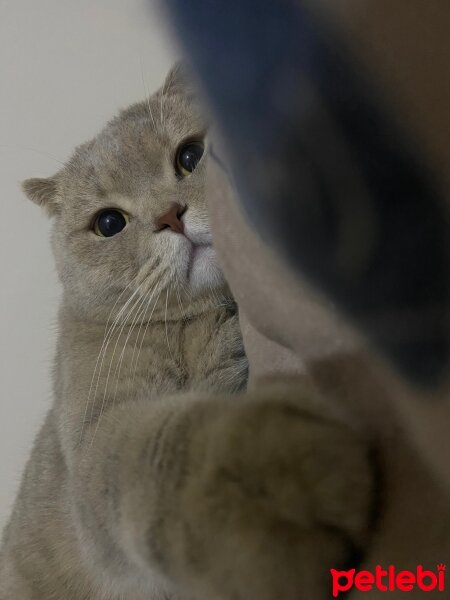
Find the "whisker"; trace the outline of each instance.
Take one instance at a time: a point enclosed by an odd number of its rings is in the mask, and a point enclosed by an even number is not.
[[[184,293],[188,300],[189,301],[193,299],[193,295],[191,291],[185,283],[183,282],[178,278],[179,285],[182,292]]]
[[[5,149],[23,150],[27,150],[41,155],[51,159],[56,162],[65,167],[68,165],[64,162],[58,159],[49,153],[30,146],[18,144],[0,144],[0,148]]]
[[[132,382],[134,382],[139,362],[139,359],[141,352],[144,340],[146,336],[147,332],[149,326],[155,309],[159,300],[161,294],[161,290],[157,296],[150,314],[145,326],[144,331],[140,343],[138,352],[134,366],[133,374],[132,378]],[[147,309],[150,304],[150,300],[149,302]]]
[[[172,81],[170,80],[164,82],[160,96],[160,102],[161,124],[163,129],[165,126],[165,117],[163,107],[165,98],[168,91],[171,85]],[[166,90],[166,86],[167,84],[167,88]]]
[[[167,289],[166,295],[165,308],[165,317],[164,315],[165,329],[166,339],[169,351],[169,353],[173,361],[177,364],[176,362],[170,346],[168,334],[167,317],[168,300],[170,288],[170,285]]]
[[[162,129],[164,129],[163,112],[163,94],[160,94],[160,117],[161,125]]]
[[[102,344],[96,360],[87,398],[86,403],[79,440],[81,442],[83,436],[86,420],[89,405],[94,382],[100,358],[104,349],[106,352],[105,343],[107,345],[109,337],[109,333],[113,333],[115,323],[117,318],[120,318],[120,316],[139,289],[132,295],[119,313],[115,318],[113,323],[109,329],[108,328],[112,315],[118,303],[124,294],[134,282],[133,279],[123,290],[116,300],[109,314],[105,327],[105,332]]]
[[[94,395],[94,401],[95,399],[102,368],[107,349],[116,328],[120,321],[121,316],[125,311],[133,299],[139,292],[142,286],[142,283],[135,291],[120,310],[116,316],[105,337],[97,360],[97,364],[103,349],[103,354],[98,375],[98,377]],[[95,377],[95,369],[94,371],[93,377]],[[91,419],[92,417],[92,411],[91,413]]]
[[[122,334],[126,324],[129,318],[135,309],[141,302],[143,296],[140,296],[135,302],[132,307],[128,312],[124,319],[117,337],[114,347],[108,370],[105,385],[104,392],[101,404],[100,411],[97,421],[93,436],[91,440],[90,447],[92,447],[99,425],[103,411],[105,406],[108,387],[110,377],[115,355],[117,350],[118,343]],[[91,420],[92,422],[93,413],[95,402],[96,395],[95,394],[93,401],[91,413]],[[101,370],[97,382],[97,388],[99,382],[100,376]],[[102,365],[106,352],[106,348],[104,354],[102,361]],[[137,291],[141,288],[143,284],[141,284]]]
[[[139,54],[141,77],[144,89],[146,105],[147,105],[148,112],[153,124],[153,126],[156,132],[156,125],[150,104],[150,99],[149,92],[148,90],[145,82],[143,66],[142,61],[142,56],[139,52]]]
[[[141,317],[145,313],[146,301],[149,295],[151,295],[152,290],[150,288],[144,295],[141,299],[139,307],[133,319],[128,332],[120,355],[112,378],[116,378],[115,388],[112,403],[114,405],[116,399],[121,371],[126,348],[128,341],[138,322]]]
[[[130,365],[131,370],[134,364],[133,378],[130,380],[129,389],[131,386],[131,382],[134,381],[134,376],[136,372],[137,364],[137,360],[135,365],[134,363],[134,359],[137,348],[139,341],[142,328],[146,318],[147,312],[149,308],[157,288],[157,286],[155,286],[152,291],[146,305],[139,327],[137,334]],[[144,328],[144,336],[145,334],[146,328]],[[147,324],[148,327],[148,321]],[[150,317],[151,319],[151,314]]]
[[[182,304],[181,299],[179,288],[181,282],[177,274],[176,276],[177,280],[177,284],[175,287],[178,303],[180,308],[180,312],[183,320],[184,321],[186,322],[187,318],[185,314],[184,308]]]

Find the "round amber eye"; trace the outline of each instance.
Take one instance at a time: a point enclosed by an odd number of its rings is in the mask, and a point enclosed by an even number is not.
[[[178,174],[186,176],[193,172],[202,157],[204,150],[204,144],[201,142],[191,142],[184,144],[178,150],[176,158],[176,167]]]
[[[96,218],[94,225],[94,231],[98,236],[105,237],[111,237],[117,234],[125,228],[129,220],[128,215],[123,211],[116,209],[106,209],[99,213],[99,214]]]

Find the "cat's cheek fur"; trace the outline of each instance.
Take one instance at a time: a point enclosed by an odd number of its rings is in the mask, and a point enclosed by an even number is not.
[[[189,268],[188,277],[189,284],[193,292],[203,291],[205,289],[214,289],[222,287],[225,282],[221,269],[218,263],[216,252],[212,246],[200,246],[195,249],[191,260],[191,264]]]

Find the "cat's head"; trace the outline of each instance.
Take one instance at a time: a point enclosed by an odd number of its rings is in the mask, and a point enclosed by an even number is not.
[[[89,316],[102,317],[115,303],[119,305],[140,287],[138,294],[150,293],[165,299],[170,306],[183,296],[187,303],[213,295],[223,288],[224,282],[212,245],[205,200],[205,168],[208,151],[205,123],[195,97],[179,66],[170,72],[162,88],[146,101],[134,105],[120,113],[92,140],[78,147],[64,168],[50,178],[25,180],[22,187],[30,199],[43,206],[54,221],[52,241],[59,275],[64,287],[66,301]]]

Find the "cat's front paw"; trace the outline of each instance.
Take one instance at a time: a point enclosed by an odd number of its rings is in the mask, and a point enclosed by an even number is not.
[[[220,409],[207,410],[198,424],[192,465],[196,471],[188,479],[179,505],[185,517],[180,523],[179,558],[186,568],[184,575],[200,598],[232,600],[291,600],[328,598],[330,568],[338,568],[353,559],[355,550],[364,545],[368,532],[373,492],[373,476],[366,445],[342,419],[327,414],[326,407],[306,392],[291,392],[255,394],[224,403]]]

